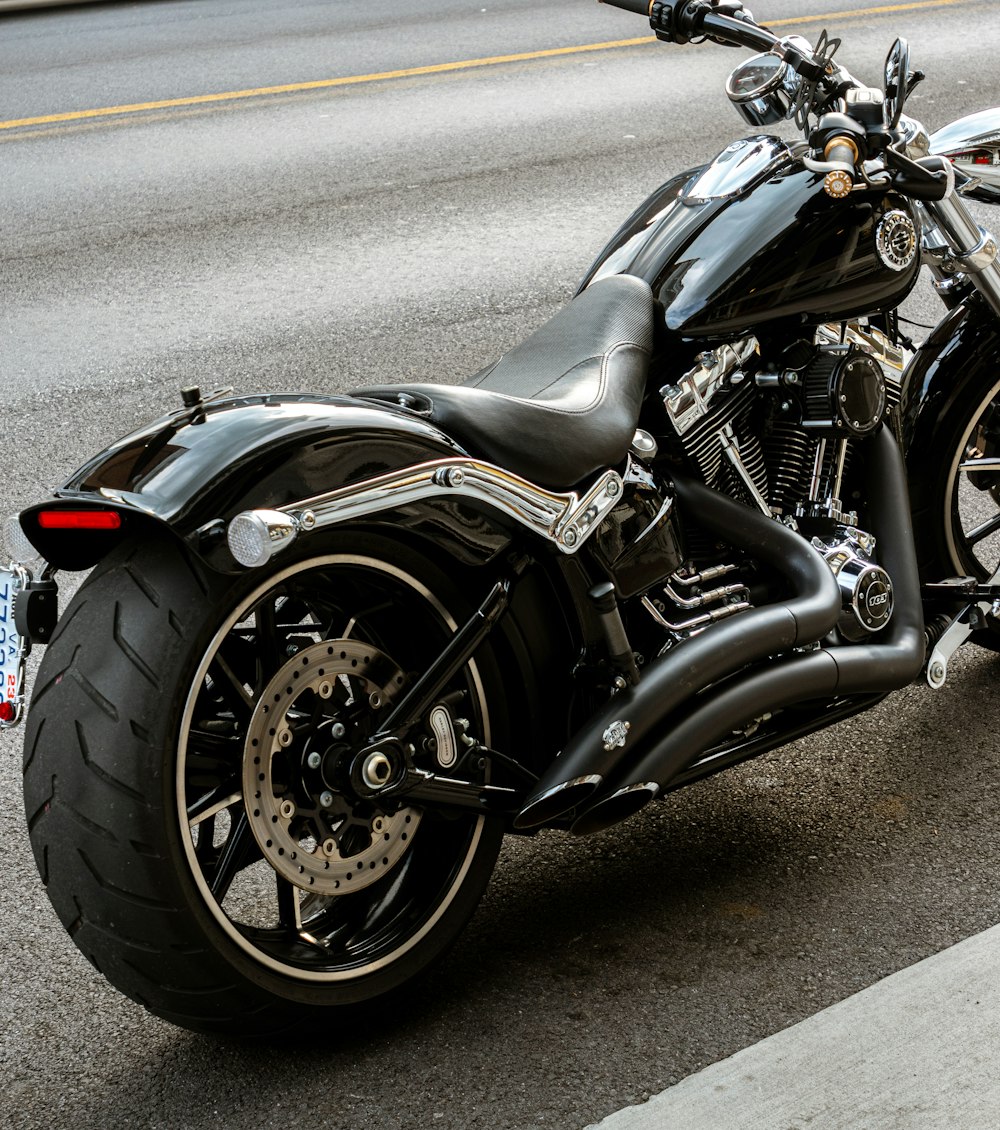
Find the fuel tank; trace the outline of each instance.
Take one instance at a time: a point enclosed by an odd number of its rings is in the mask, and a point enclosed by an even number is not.
[[[846,201],[832,200],[823,190],[821,177],[805,169],[797,158],[802,151],[773,136],[759,136],[736,141],[707,166],[672,179],[651,195],[616,233],[589,270],[580,289],[608,274],[633,274],[647,281],[663,311],[666,331],[683,339],[726,339],[759,332],[774,323],[817,324],[848,319],[896,305],[906,297],[920,272],[919,228],[906,199],[883,191],[856,192]]]

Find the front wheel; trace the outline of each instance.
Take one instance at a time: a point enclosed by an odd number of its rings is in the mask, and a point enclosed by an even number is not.
[[[170,538],[126,547],[90,576],[68,608],[39,672],[25,740],[25,799],[33,850],[52,903],[80,949],[117,988],[161,1017],[194,1030],[262,1034],[295,1025],[331,1023],[338,1010],[374,1001],[411,979],[445,951],[477,905],[495,863],[503,830],[495,820],[364,801],[351,790],[349,762],[405,687],[432,661],[468,611],[453,585],[434,565],[382,538],[368,537],[314,547],[311,555],[234,579],[207,572]],[[489,745],[496,723],[496,671],[485,650],[446,687],[443,699]]]
[[[972,373],[962,396],[956,396],[938,423],[932,451],[917,452],[917,472],[911,472],[911,492],[917,548],[923,577],[929,582],[956,576],[971,577],[984,583],[1000,571],[1000,471],[987,469],[986,461],[1000,459],[1000,382],[994,374]],[[974,634],[974,641],[993,650],[1000,650],[1000,622]]]

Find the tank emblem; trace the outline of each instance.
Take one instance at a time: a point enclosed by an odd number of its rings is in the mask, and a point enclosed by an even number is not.
[[[630,728],[630,723],[616,720],[604,731],[603,736],[604,747],[605,751],[610,752],[615,749],[624,747],[627,739]]]
[[[878,226],[875,239],[878,256],[884,265],[894,271],[901,272],[910,267],[916,258],[918,247],[918,236],[914,222],[908,214],[900,210],[891,210],[883,216]]]

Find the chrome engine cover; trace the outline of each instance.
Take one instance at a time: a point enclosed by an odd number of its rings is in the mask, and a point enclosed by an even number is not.
[[[814,536],[811,540],[813,545],[824,558],[837,579],[844,601],[845,614],[838,628],[847,639],[856,639],[862,635],[881,631],[890,623],[893,609],[893,591],[891,578],[884,568],[874,563],[875,537],[852,526],[837,526],[825,537]]]

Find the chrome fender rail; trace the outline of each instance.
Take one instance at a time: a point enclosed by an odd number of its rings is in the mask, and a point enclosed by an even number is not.
[[[274,510],[262,509],[242,511],[233,518],[226,529],[229,548],[237,562],[249,568],[262,566],[301,534],[350,521],[416,502],[448,497],[484,504],[532,531],[565,554],[575,554],[621,498],[624,483],[617,471],[604,471],[584,493],[556,493],[537,486],[497,466],[470,458],[448,458],[430,461],[382,475]]]

